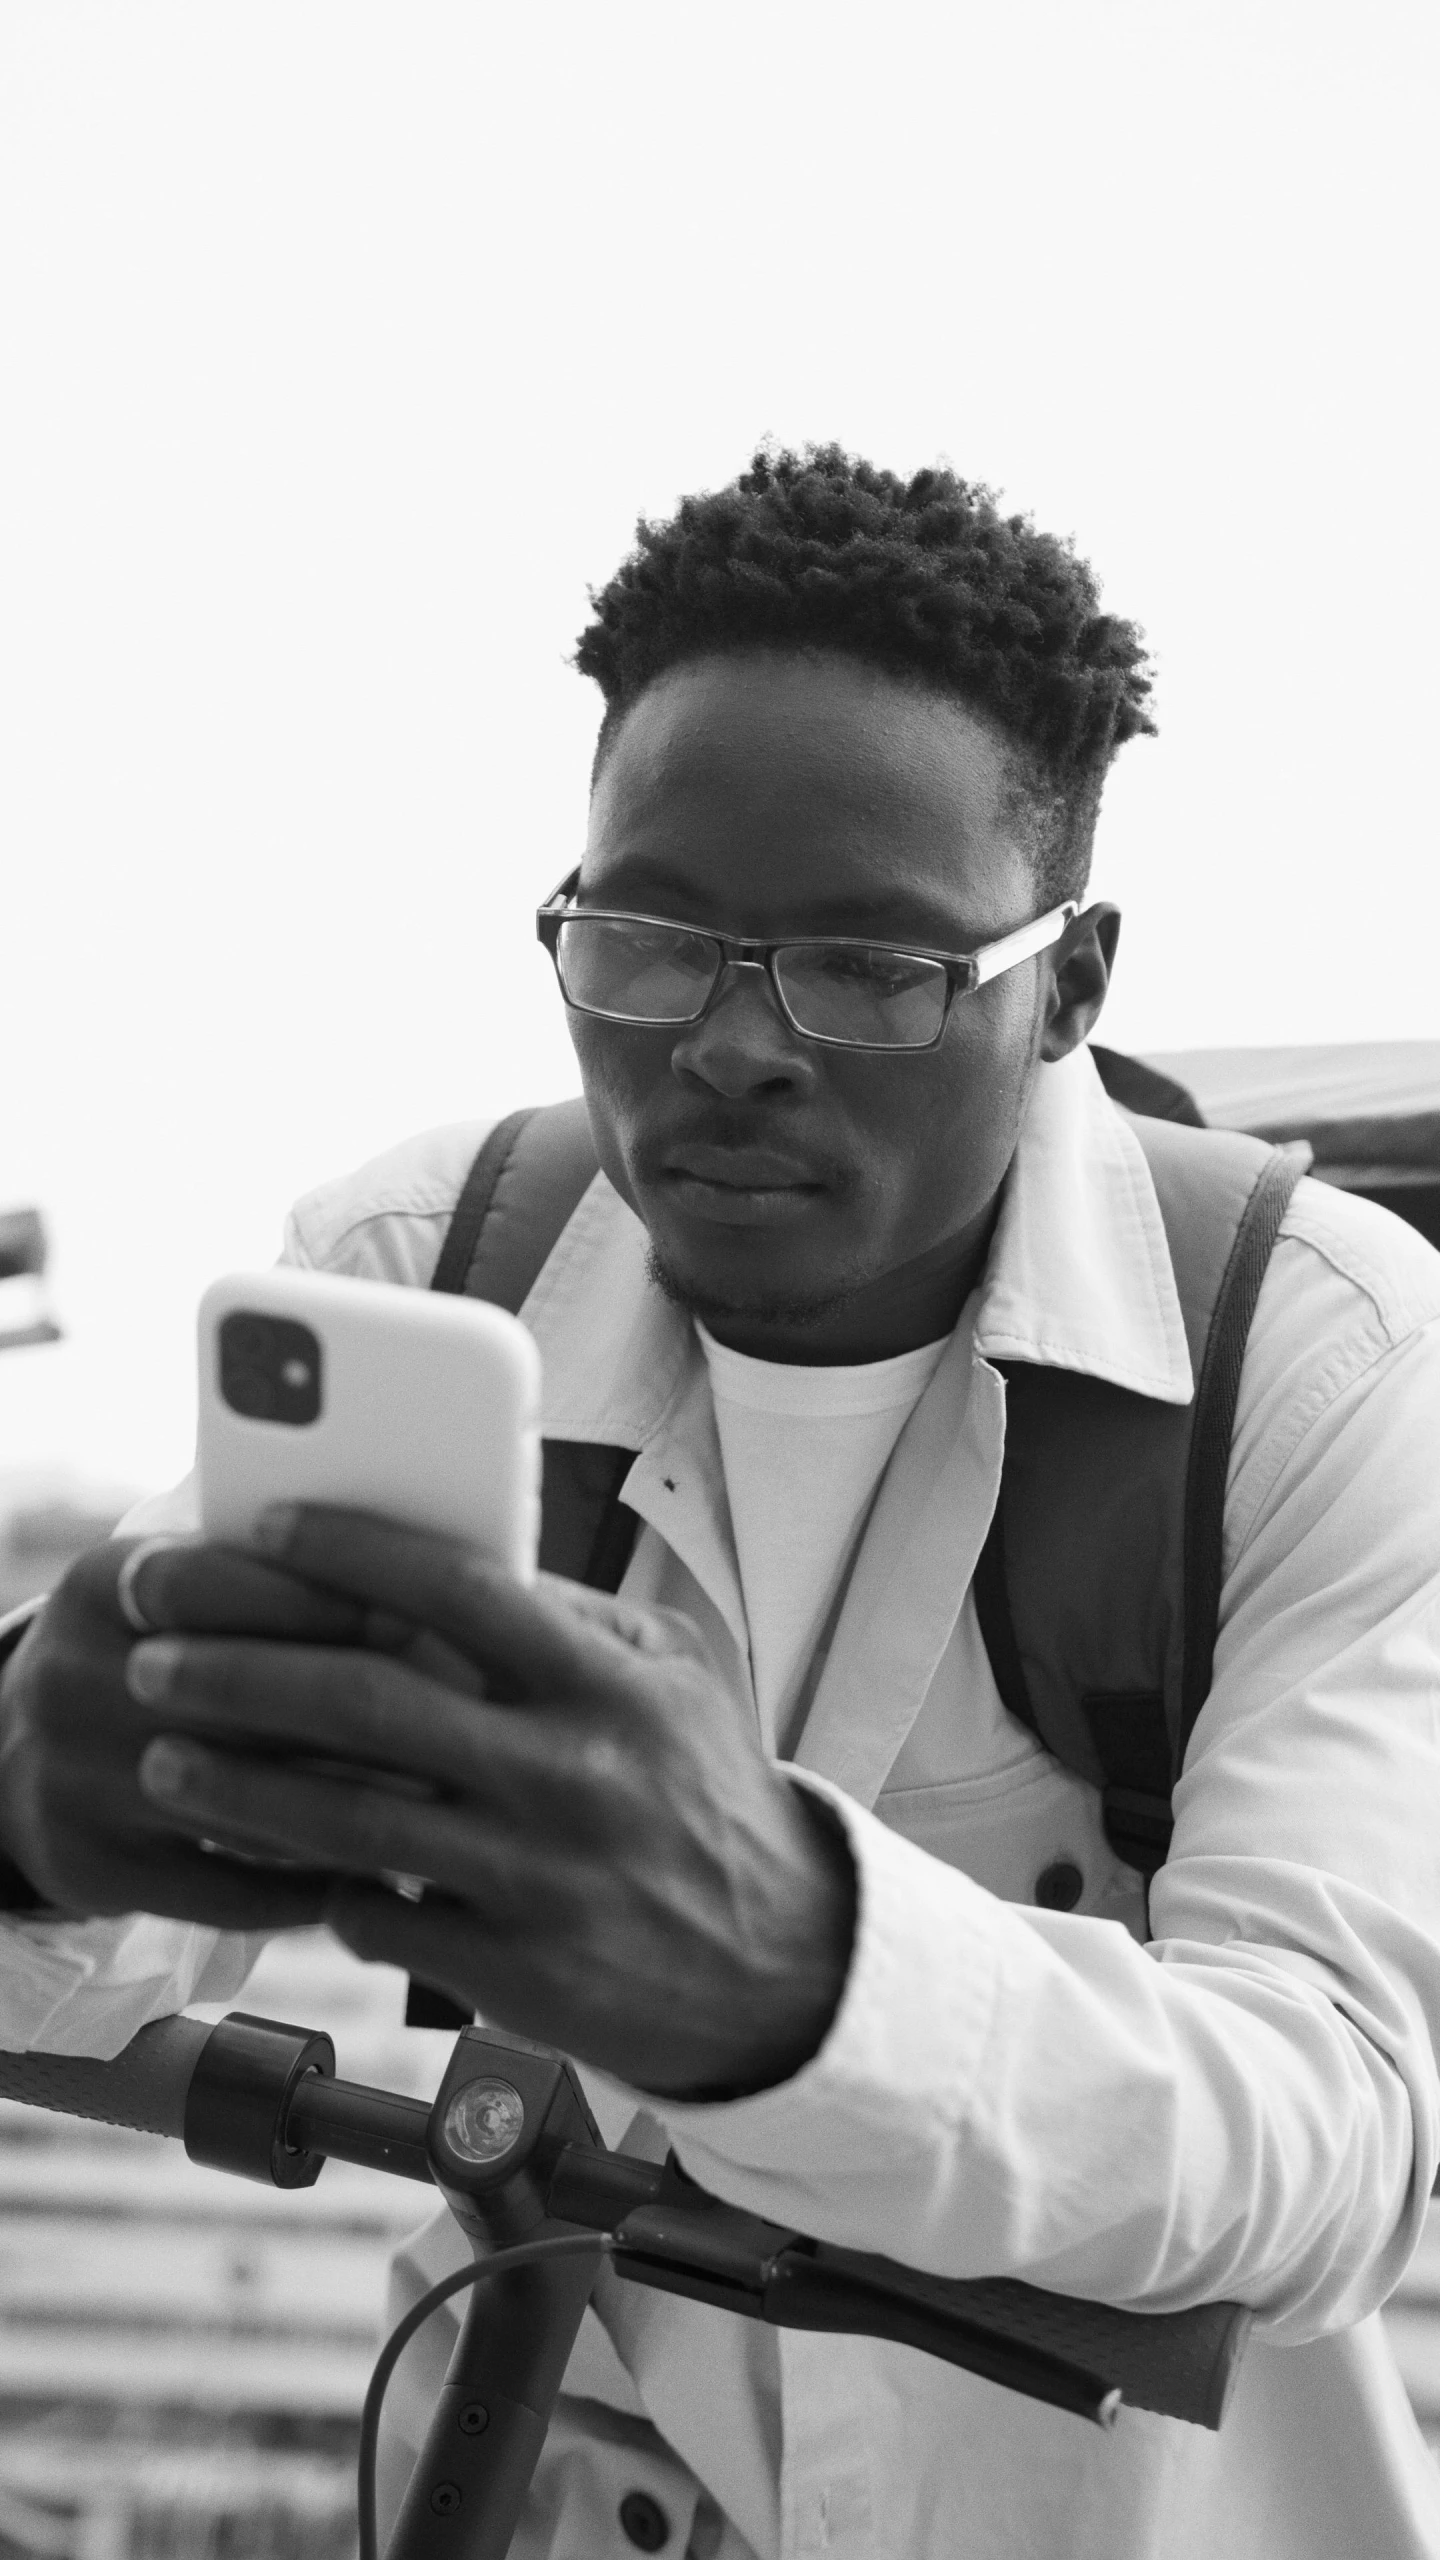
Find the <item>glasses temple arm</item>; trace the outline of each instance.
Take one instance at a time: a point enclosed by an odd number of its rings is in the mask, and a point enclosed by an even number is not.
[[[1077,902],[1069,901],[973,955],[974,977],[972,983],[977,986],[1005,972],[1057,942],[1079,911]]]

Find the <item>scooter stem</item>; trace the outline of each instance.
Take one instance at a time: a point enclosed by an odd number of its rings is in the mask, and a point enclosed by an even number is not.
[[[471,2293],[445,2382],[387,2550],[388,2560],[505,2560],[595,2277],[595,2261],[579,2256],[515,2268]],[[510,2244],[574,2230],[547,2217],[545,2195],[560,2151],[573,2144],[603,2147],[574,2073],[558,2059],[472,2027],[460,2037],[431,2117],[428,2143],[432,2173],[479,2257]]]

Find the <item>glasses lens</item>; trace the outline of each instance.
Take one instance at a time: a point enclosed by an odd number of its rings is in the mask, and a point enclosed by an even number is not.
[[[633,1020],[676,1023],[694,1020],[702,1010],[716,975],[718,953],[707,935],[645,922],[578,916],[564,919],[558,939],[559,972],[566,997],[579,1009]]]
[[[876,947],[816,944],[788,946],[776,954],[776,967],[782,991],[796,1024],[804,1031],[829,1040],[879,1047],[925,1047],[939,1036],[945,1017],[947,982],[945,969],[936,962]]]

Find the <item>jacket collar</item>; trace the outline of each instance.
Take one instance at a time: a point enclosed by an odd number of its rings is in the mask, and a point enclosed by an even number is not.
[[[1159,1204],[1139,1140],[1105,1094],[1087,1050],[1040,1070],[1009,1174],[975,1316],[975,1349],[985,1356],[1076,1370],[1174,1405],[1191,1401],[1194,1377]],[[667,1301],[648,1273],[645,1230],[601,1174],[596,1176],[521,1310],[544,1362],[543,1428],[546,1436],[641,1449],[660,1431],[701,1357],[689,1320]]]
[[[1054,1065],[1041,1067],[1005,1188],[977,1316],[976,1347],[989,1356],[1060,1367],[1109,1381],[1160,1401],[1181,1405],[1191,1402],[1194,1384],[1183,1317],[1161,1212],[1145,1154],[1131,1125],[1107,1097],[1087,1048]]]

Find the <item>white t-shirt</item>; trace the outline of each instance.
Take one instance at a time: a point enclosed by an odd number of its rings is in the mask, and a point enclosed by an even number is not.
[[[708,1368],[748,1628],[754,1689],[766,1748],[783,1754],[790,1748],[817,1683],[859,1539],[892,1451],[945,1351],[947,1337],[890,1359],[853,1366],[797,1366],[756,1359],[723,1346],[696,1324]]]

